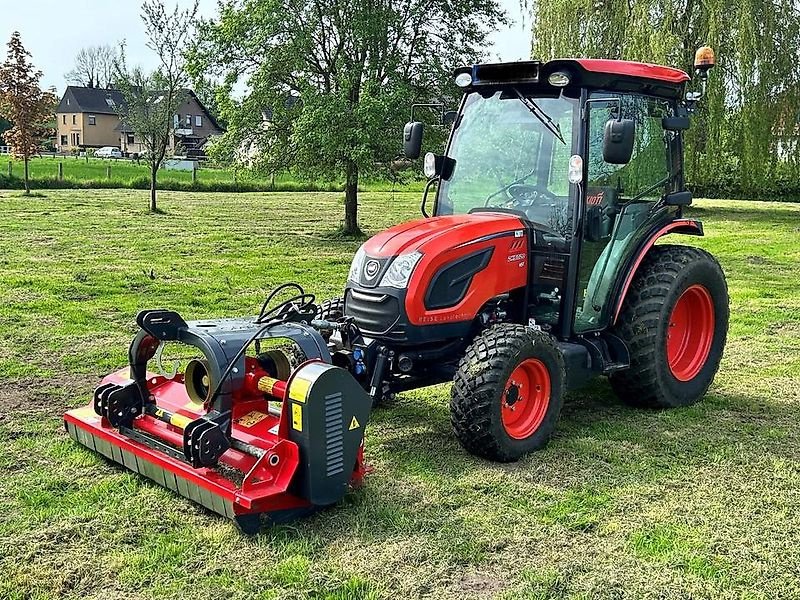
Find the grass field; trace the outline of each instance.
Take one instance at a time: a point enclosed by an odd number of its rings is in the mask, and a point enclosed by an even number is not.
[[[0,194],[0,598],[333,598],[800,598],[800,270],[800,205],[699,200],[690,212],[704,220],[708,236],[695,242],[720,257],[731,291],[732,326],[722,368],[707,398],[693,408],[661,412],[630,409],[614,399],[604,381],[572,396],[563,413],[558,433],[548,448],[513,465],[494,465],[464,454],[450,432],[445,385],[402,395],[389,407],[376,411],[367,431],[367,458],[376,471],[336,508],[246,539],[228,522],[75,445],[64,433],[60,418],[65,409],[86,403],[101,374],[123,365],[138,308],[169,307],[195,317],[253,313],[270,287],[293,278],[325,298],[340,291],[356,243],[332,234],[341,217],[341,194],[161,194],[162,215],[147,214],[145,192],[119,191],[48,192],[42,197],[22,198],[17,191]],[[372,232],[417,214],[418,194],[362,194],[361,224]]]
[[[137,163],[127,159],[101,159],[44,155],[33,159],[28,163],[32,189],[50,189],[77,188],[104,189],[113,188],[150,189],[149,168],[146,162]],[[343,191],[343,181],[309,181],[300,179],[288,173],[277,174],[275,178],[248,172],[234,172],[229,168],[203,167],[197,171],[196,180],[193,184],[191,172],[161,168],[158,174],[159,188],[182,191],[219,191],[232,192],[255,191]],[[424,187],[424,180],[414,180],[410,173],[403,173],[404,183],[393,183],[387,180],[361,178],[359,188],[369,191],[389,191],[396,189],[419,191]],[[25,163],[0,154],[0,185],[21,190]],[[58,164],[63,164],[63,180],[58,179]],[[7,178],[9,161],[11,165],[12,181]]]

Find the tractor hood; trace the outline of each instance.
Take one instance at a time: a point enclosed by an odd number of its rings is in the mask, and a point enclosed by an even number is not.
[[[415,220],[394,226],[377,234],[368,240],[363,247],[366,255],[372,258],[387,258],[418,251],[424,254],[438,254],[462,245],[469,244],[511,231],[523,231],[524,227],[519,217],[502,213],[487,212],[462,215],[442,216]]]

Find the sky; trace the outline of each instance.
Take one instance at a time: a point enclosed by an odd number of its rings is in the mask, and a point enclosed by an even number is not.
[[[155,58],[146,47],[138,0],[128,0],[0,0],[0,42],[4,47],[14,30],[20,31],[23,44],[31,53],[34,65],[43,72],[42,88],[56,87],[60,94],[66,88],[65,74],[72,69],[74,57],[82,47],[119,43],[123,39],[127,42],[129,64],[138,64],[146,68],[155,68]],[[530,44],[530,18],[523,18],[519,0],[498,0],[515,24],[491,36],[493,45],[489,52],[492,59],[513,60],[529,58]],[[200,0],[199,13],[204,16],[213,16],[216,12],[217,0]],[[191,5],[187,0],[177,0],[179,4]],[[6,56],[3,48],[0,59]]]

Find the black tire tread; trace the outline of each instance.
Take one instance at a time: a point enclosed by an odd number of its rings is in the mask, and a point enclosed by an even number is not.
[[[630,368],[612,374],[610,381],[613,389],[620,399],[631,405],[651,408],[663,408],[672,407],[659,394],[655,382],[658,376],[655,349],[658,342],[658,327],[661,310],[674,283],[689,263],[697,261],[709,261],[721,272],[721,266],[712,254],[696,247],[677,245],[658,245],[651,249],[640,266],[624,300],[615,331],[628,345],[631,361]]]
[[[332,321],[336,321],[344,316],[344,297],[336,297],[334,298],[327,299],[320,303],[317,312],[317,318]]]

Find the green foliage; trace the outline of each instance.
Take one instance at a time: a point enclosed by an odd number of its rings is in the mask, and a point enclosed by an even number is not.
[[[347,193],[345,226],[348,230],[357,231],[355,192],[360,174],[372,175],[399,154],[402,125],[413,101],[442,102],[452,107],[454,100],[449,76],[454,65],[472,62],[482,55],[488,33],[505,20],[496,0],[467,0],[456,4],[442,0],[379,0],[371,2],[296,0],[227,0],[221,3],[219,18],[201,24],[195,45],[190,54],[189,67],[196,80],[211,73],[222,79],[224,92],[244,83],[247,92],[241,100],[223,98],[218,107],[229,129],[212,151],[217,158],[240,159],[262,172],[276,172],[289,168],[303,175],[328,178],[345,177]]]
[[[532,1],[534,57],[545,59],[571,55],[638,60],[674,66],[692,72],[694,49],[705,44],[715,47],[719,66],[711,72],[707,97],[703,100],[687,136],[687,176],[698,193],[768,196],[781,193],[785,181],[800,177],[800,128],[797,123],[800,109],[800,8],[794,0],[757,0],[734,4],[725,0],[615,0],[600,3],[587,0]]]

